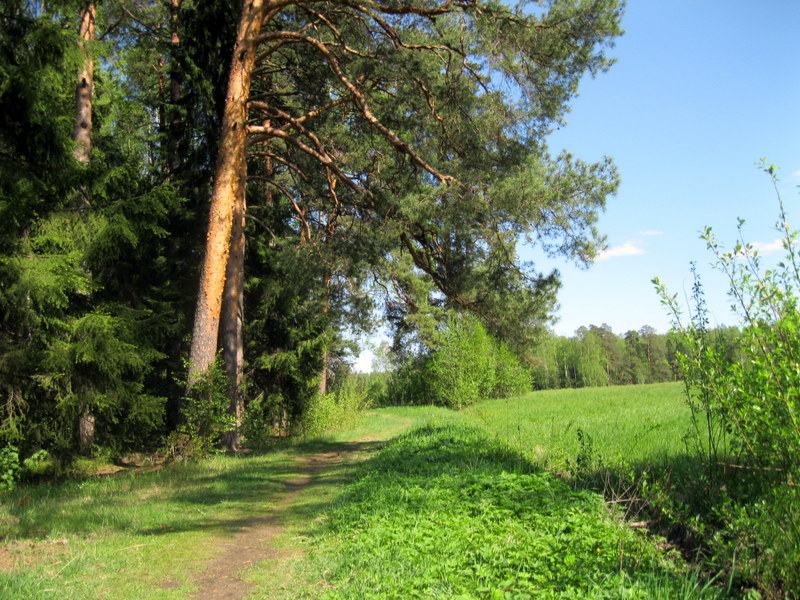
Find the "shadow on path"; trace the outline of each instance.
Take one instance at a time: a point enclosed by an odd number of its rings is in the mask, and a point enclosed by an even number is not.
[[[275,545],[275,539],[285,531],[285,520],[290,508],[300,494],[313,487],[337,485],[349,480],[352,473],[360,462],[381,447],[383,442],[361,441],[334,443],[319,442],[313,444],[313,453],[303,456],[300,464],[290,469],[296,475],[287,480],[282,481],[283,489],[276,492],[268,493],[259,501],[262,505],[253,516],[241,518],[212,520],[205,521],[200,528],[219,531],[221,535],[213,558],[190,579],[199,586],[190,598],[197,600],[239,600],[245,597],[250,590],[250,586],[242,577],[246,569],[256,563],[267,560],[279,562],[292,557],[297,553]],[[323,508],[326,502],[318,502],[319,506],[307,503],[303,505],[304,512]],[[166,582],[164,587],[173,587],[175,582]],[[199,524],[193,523],[188,529],[197,529]],[[209,498],[197,499],[207,504]]]

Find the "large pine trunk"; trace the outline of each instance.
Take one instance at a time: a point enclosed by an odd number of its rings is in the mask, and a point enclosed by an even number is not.
[[[247,104],[255,59],[256,39],[260,31],[264,16],[264,0],[245,0],[242,11],[230,70],[214,184],[212,193],[205,256],[200,280],[189,361],[189,385],[196,383],[209,369],[216,356],[223,292],[229,255],[235,207],[239,194],[244,194],[246,171],[245,155]]]
[[[245,233],[245,218],[246,204],[244,186],[240,186],[235,204],[230,249],[230,255],[228,260],[221,316],[220,342],[222,346],[223,360],[228,380],[229,412],[235,418],[234,427],[225,434],[225,444],[228,449],[235,451],[239,449],[240,441],[240,430],[244,416],[244,402],[242,386],[243,380],[244,341],[243,328],[244,324],[243,303],[244,279],[244,264],[246,240]]]

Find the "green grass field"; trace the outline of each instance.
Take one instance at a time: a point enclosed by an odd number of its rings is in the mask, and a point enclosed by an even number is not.
[[[156,472],[133,472],[76,481],[23,486],[10,493],[0,494],[0,599],[74,600],[187,599],[196,587],[191,577],[202,563],[214,555],[216,544],[245,520],[265,514],[285,490],[284,482],[298,476],[303,458],[344,441],[367,437],[376,442],[385,441],[404,429],[444,410],[422,408],[414,410],[390,409],[371,413],[348,431],[300,443],[286,443],[267,453],[241,457],[218,456],[196,463],[173,465]],[[300,497],[285,519],[312,520],[320,505],[335,498],[344,483],[351,477],[356,455],[330,472],[334,484],[316,487],[313,498]]]
[[[516,448],[535,462],[554,470],[569,469],[582,451],[591,453],[595,459],[604,463],[627,463],[654,462],[683,453],[686,447],[685,437],[691,428],[691,415],[685,401],[682,382],[646,385],[540,391],[516,398],[485,401],[467,408],[464,412],[480,422],[500,439]]]
[[[333,435],[247,457],[218,457],[195,464],[173,466],[155,473],[127,474],[54,485],[24,486],[0,499],[0,524],[5,539],[0,545],[0,596],[4,599],[94,599],[187,600],[198,591],[198,569],[216,552],[218,543],[236,532],[243,521],[279,509],[283,533],[269,541],[277,553],[272,559],[244,564],[236,576],[250,584],[247,600],[316,599],[574,599],[708,599],[721,597],[716,590],[704,586],[676,554],[661,551],[653,540],[626,525],[596,492],[576,490],[486,430],[510,431],[510,441],[520,447],[524,435],[532,435],[528,448],[550,442],[548,453],[569,455],[571,446],[564,440],[580,426],[602,438],[600,424],[636,435],[649,410],[678,404],[669,388],[645,388],[625,402],[619,390],[583,391],[559,424],[555,418],[566,397],[536,394],[508,402],[486,403],[461,414],[438,408],[411,407],[370,410],[356,427]],[[287,505],[281,504],[280,494],[317,452],[340,452],[345,443],[361,448],[314,475],[317,484],[298,492]],[[611,403],[616,417],[601,418],[600,402]],[[649,397],[644,413],[627,405]],[[633,446],[656,453],[657,443],[653,441]],[[509,417],[509,407],[515,407],[516,420]],[[534,416],[548,414],[543,425]],[[622,429],[622,421],[631,420],[630,429]],[[541,398],[550,403],[543,413]],[[648,424],[641,431],[656,431]]]

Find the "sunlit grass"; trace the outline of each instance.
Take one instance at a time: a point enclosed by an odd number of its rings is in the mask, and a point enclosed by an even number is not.
[[[297,479],[308,456],[315,453],[341,454],[340,460],[313,475],[314,484],[302,490],[281,510],[286,532],[270,541],[278,557],[250,566],[241,575],[253,585],[249,599],[342,598],[710,598],[712,591],[700,593],[678,558],[666,560],[651,542],[619,522],[596,493],[574,490],[505,443],[492,438],[472,417],[438,408],[408,407],[371,410],[351,429],[300,443],[288,442],[264,455],[216,458],[148,473],[129,473],[52,485],[24,486],[0,501],[0,525],[6,538],[3,548],[17,565],[0,569],[0,598],[42,600],[142,599],[176,600],[190,598],[198,570],[215,552],[215,544],[235,532],[242,519],[269,511],[286,491],[284,481]],[[486,411],[484,419],[496,419],[498,431],[511,426],[496,415]],[[599,417],[570,426],[585,428],[601,421]],[[417,426],[416,432],[388,441],[404,430]],[[362,464],[363,459],[380,447],[379,453]],[[475,409],[489,410],[489,403]]]
[[[192,565],[213,554],[213,540],[230,532],[238,520],[257,513],[283,488],[281,480],[290,475],[294,453],[285,451],[251,458],[218,457],[195,464],[173,466],[158,472],[117,475],[80,481],[24,487],[4,497],[1,509],[6,516],[4,531],[7,556],[13,557],[17,565],[0,574],[0,598],[184,598]]]
[[[297,535],[304,539],[310,555],[293,561],[294,593],[280,598],[366,599],[413,598],[467,599],[644,598],[680,599],[717,597],[715,589],[703,589],[678,557],[663,555],[650,540],[622,524],[596,493],[577,491],[490,435],[466,416],[450,414],[403,435],[359,468],[358,476],[326,514],[326,518],[296,527]],[[253,594],[252,598],[269,598],[273,596]]]
[[[502,440],[510,444],[538,463],[557,470],[568,469],[581,450],[590,451],[602,462],[636,463],[661,459],[683,453],[686,447],[685,438],[691,427],[691,416],[683,395],[683,387],[680,382],[648,385],[539,391],[515,398],[485,401],[467,408],[464,412],[478,420]]]
[[[126,473],[74,481],[24,486],[0,498],[0,599],[111,600],[186,599],[193,589],[193,576],[215,552],[216,543],[236,530],[244,519],[267,513],[285,490],[284,481],[297,478],[308,453],[331,451],[340,442],[368,437],[378,444],[439,409],[406,409],[369,412],[354,429],[300,442],[284,442],[268,453],[235,457],[221,455],[196,463],[169,466],[161,471]],[[326,483],[299,497],[286,512],[286,521],[314,519],[321,506],[333,498],[352,475],[352,465],[362,457],[356,452],[341,464],[318,476]],[[275,542],[297,546],[296,540],[286,539]]]

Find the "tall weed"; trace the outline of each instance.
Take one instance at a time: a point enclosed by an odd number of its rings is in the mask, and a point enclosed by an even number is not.
[[[763,164],[777,193],[779,215],[775,226],[783,242],[784,259],[772,268],[765,268],[756,248],[744,240],[742,219],[738,224],[738,240],[732,250],[725,251],[709,227],[701,234],[714,258],[714,266],[728,278],[730,296],[743,324],[739,360],[732,360],[718,348],[708,330],[708,316],[702,283],[694,268],[693,304],[688,323],[684,323],[676,295],[670,295],[659,280],[654,280],[663,302],[672,313],[677,337],[684,350],[679,357],[685,381],[688,402],[693,411],[698,452],[706,457],[706,496],[722,499],[706,517],[716,531],[707,538],[718,560],[732,564],[737,556],[740,574],[771,593],[800,594],[800,532],[796,520],[800,510],[800,496],[796,488],[800,475],[800,304],[800,255],[798,251],[798,232],[790,228],[782,199],[778,192],[775,166]]]
[[[361,384],[356,377],[349,376],[344,383],[333,392],[326,394],[316,394],[310,400],[300,420],[298,427],[299,433],[306,437],[315,437],[328,432],[336,431],[353,424],[360,416],[363,411],[371,405],[370,388]]]

